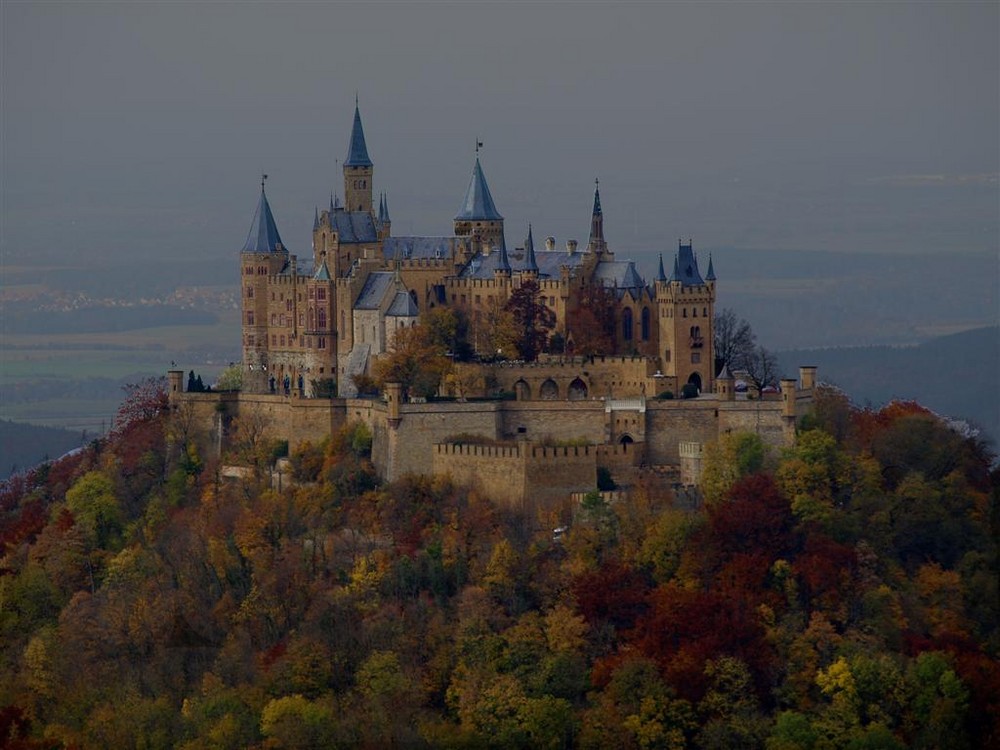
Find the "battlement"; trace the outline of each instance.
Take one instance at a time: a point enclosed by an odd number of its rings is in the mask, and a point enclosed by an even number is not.
[[[434,453],[438,456],[462,456],[491,459],[520,458],[521,452],[519,446],[502,446],[464,443],[440,443],[433,446]]]

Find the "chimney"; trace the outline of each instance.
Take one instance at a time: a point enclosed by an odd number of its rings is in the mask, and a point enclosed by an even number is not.
[[[576,252],[578,244],[577,240],[573,239],[569,239],[571,240],[567,240],[566,246],[568,254],[572,255],[572,254]]]
[[[545,239],[545,245],[546,251],[553,251],[555,246],[555,238],[552,236],[550,236]]]

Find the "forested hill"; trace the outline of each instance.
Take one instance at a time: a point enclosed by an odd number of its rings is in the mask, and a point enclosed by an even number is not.
[[[526,518],[499,507],[483,494],[438,477],[379,485],[368,457],[371,437],[359,424],[291,456],[299,486],[274,492],[256,480],[222,483],[215,464],[198,456],[191,424],[178,417],[167,429],[164,394],[149,387],[132,392],[114,434],[82,452],[6,482],[0,490],[0,732],[10,748],[304,748],[309,747],[734,748],[986,748],[1000,745],[1000,687],[997,559],[998,483],[982,444],[957,434],[920,406],[896,403],[877,411],[853,408],[839,392],[821,389],[816,409],[792,450],[771,452],[752,434],[734,434],[706,450],[702,508],[685,511],[668,495],[640,486],[614,505],[591,492],[568,524],[554,513]],[[274,458],[276,446],[257,430],[237,425],[233,457],[260,471]]]
[[[893,399],[913,399],[942,415],[965,420],[984,430],[995,443],[1000,439],[1000,392],[997,375],[1000,370],[1000,328],[991,326],[935,338],[914,347],[851,347],[783,352],[777,354],[784,372],[794,374],[801,363],[818,365],[821,380],[837,385],[859,402],[883,404]]]

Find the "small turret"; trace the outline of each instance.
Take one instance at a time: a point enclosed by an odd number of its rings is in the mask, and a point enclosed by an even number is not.
[[[707,273],[705,279],[707,281],[716,281],[716,276],[714,271],[714,267],[711,252],[709,258],[709,263]]]
[[[511,267],[508,256],[504,235],[501,232],[499,252],[499,256],[494,273],[495,277],[510,277],[511,273]]]
[[[521,273],[523,277],[528,277],[537,278],[539,271],[534,251],[532,229],[530,223],[527,237],[525,241],[525,264]]]
[[[664,284],[667,280],[664,269],[662,254],[660,252],[659,257],[658,273],[657,274],[656,281]]]

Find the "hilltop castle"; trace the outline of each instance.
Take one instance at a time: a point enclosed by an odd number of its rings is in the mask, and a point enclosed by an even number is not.
[[[577,334],[569,320],[591,285],[605,286],[612,308],[611,354],[636,355],[655,360],[661,377],[660,390],[678,391],[687,382],[706,392],[714,385],[713,325],[716,277],[711,259],[703,277],[691,244],[680,244],[668,277],[661,257],[656,281],[648,285],[631,260],[618,260],[606,241],[599,187],[595,188],[588,243],[582,247],[572,239],[560,250],[551,236],[536,250],[531,226],[522,245],[508,249],[503,215],[499,214],[477,154],[466,194],[449,235],[428,237],[393,236],[387,198],[380,194],[377,213],[374,208],[374,166],[368,151],[360,113],[356,106],[343,177],[344,205],[331,196],[329,208],[315,213],[311,257],[302,260],[284,247],[262,183],[257,211],[241,255],[242,279],[244,388],[254,392],[298,391],[311,397],[318,382],[333,379],[340,395],[355,396],[354,377],[369,372],[374,359],[391,347],[393,330],[415,324],[421,312],[440,306],[455,308],[468,318],[473,347],[482,351],[489,312],[501,307],[526,280],[538,283],[540,300],[555,314],[554,336],[562,353],[573,354]]]
[[[550,236],[536,249],[530,225],[523,244],[508,249],[503,215],[498,212],[477,153],[469,185],[449,236],[393,237],[387,197],[382,193],[375,208],[374,171],[357,105],[343,171],[343,204],[332,195],[328,209],[314,212],[311,257],[301,259],[284,247],[262,183],[259,201],[249,235],[240,253],[243,387],[240,392],[184,393],[182,371],[169,372],[170,403],[196,416],[217,451],[225,449],[233,420],[255,415],[277,438],[318,441],[352,420],[366,423],[373,433],[373,462],[382,477],[391,480],[408,473],[448,473],[458,480],[483,484],[494,497],[513,505],[559,506],[574,492],[593,490],[599,466],[625,484],[650,473],[687,485],[700,476],[702,446],[733,430],[752,430],[774,445],[790,442],[800,416],[811,406],[816,368],[800,368],[799,380],[782,379],[780,391],[750,400],[736,394],[732,374],[714,372],[713,331],[716,278],[711,258],[703,276],[691,243],[680,243],[667,276],[661,255],[655,281],[647,284],[631,260],[618,260],[606,241],[599,186],[595,188],[587,245],[569,239],[561,250]],[[415,325],[422,313],[437,307],[451,308],[469,320],[473,349],[492,356],[477,332],[486,329],[489,316],[529,281],[538,285],[538,299],[553,315],[548,351],[533,362],[482,360],[464,365],[479,387],[451,402],[409,399],[400,383],[388,383],[377,398],[359,398],[354,385],[392,346],[397,330]],[[586,335],[577,313],[598,288],[611,351],[601,356],[580,356],[575,343]],[[690,383],[697,398],[665,399]],[[514,401],[494,396],[513,393]]]

